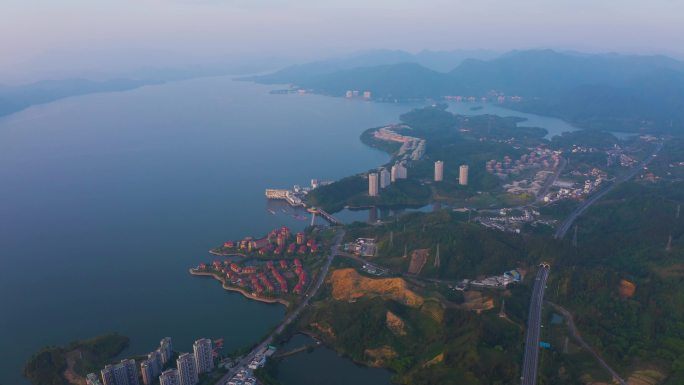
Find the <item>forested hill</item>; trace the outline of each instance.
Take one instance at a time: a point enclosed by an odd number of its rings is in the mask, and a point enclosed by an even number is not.
[[[547,115],[557,116],[587,128],[603,129],[619,131],[679,132],[684,123],[684,62],[663,56],[646,56],[607,54],[593,55],[573,53],[561,53],[550,50],[515,51],[491,60],[470,59],[465,60],[449,72],[440,72],[425,67],[416,62],[352,67],[347,61],[341,70],[320,63],[315,71],[301,71],[308,66],[278,72],[253,80],[269,83],[288,83],[325,94],[341,96],[348,90],[370,90],[374,99],[388,101],[430,98],[441,98],[447,95],[488,96],[499,94],[523,96],[523,102],[510,104],[511,108]]]

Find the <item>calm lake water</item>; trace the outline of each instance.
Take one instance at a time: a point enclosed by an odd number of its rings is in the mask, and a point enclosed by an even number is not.
[[[391,372],[384,369],[364,367],[355,364],[350,360],[340,358],[332,349],[321,345],[310,352],[302,352],[285,358],[278,365],[278,378],[283,384],[292,385],[391,385]],[[297,347],[314,344],[314,340],[307,336],[300,334],[296,334],[283,346],[282,351],[289,351]]]
[[[385,154],[362,145],[358,136],[366,128],[396,121],[410,106],[371,103],[311,95],[269,95],[269,87],[222,78],[206,78],[142,88],[128,92],[91,95],[67,99],[37,107],[0,119],[0,346],[0,385],[25,384],[21,372],[25,360],[40,347],[115,331],[133,338],[128,354],[150,352],[163,336],[172,336],[176,349],[189,350],[193,339],[224,337],[227,350],[253,343],[283,318],[283,306],[262,304],[222,290],[216,281],[189,276],[188,268],[210,258],[206,250],[228,239],[263,234],[281,224],[300,229],[307,224],[281,212],[269,215],[263,189],[309,183],[311,178],[336,179],[388,161]]]
[[[358,135],[367,128],[393,122],[413,106],[373,103],[312,95],[270,95],[270,87],[223,78],[205,78],[141,88],[133,91],[82,96],[31,108],[0,120],[0,384],[11,385],[26,383],[21,373],[24,362],[37,349],[113,331],[132,337],[132,344],[126,355],[152,351],[163,336],[172,336],[176,350],[188,351],[194,339],[224,337],[227,351],[255,342],[281,320],[285,308],[247,300],[238,294],[223,291],[216,281],[189,276],[187,268],[211,259],[206,250],[229,239],[262,234],[281,224],[302,229],[307,223],[279,210],[270,215],[263,193],[265,188],[308,184],[311,178],[336,179],[386,163],[387,155],[362,145]],[[283,382],[289,385],[315,383],[310,375],[295,369],[310,365],[340,369],[332,384],[357,384],[363,369],[324,348],[311,354],[297,355],[283,365]],[[378,383],[386,383],[389,374],[383,370],[368,375]],[[503,110],[500,114],[520,116],[515,112]],[[471,113],[497,113],[486,109]]]

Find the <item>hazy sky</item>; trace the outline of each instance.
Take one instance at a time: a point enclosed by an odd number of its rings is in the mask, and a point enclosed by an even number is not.
[[[443,50],[484,48],[502,51],[519,48],[551,48],[602,51],[661,53],[683,56],[684,50],[684,0],[443,0],[168,0],[0,0],[0,68],[8,69],[42,60],[47,66],[52,54],[70,52],[66,57],[79,58],[79,52],[96,52],[117,62],[125,60],[147,64],[168,60],[204,61],[259,54],[300,57],[304,59],[372,48],[388,48],[415,51],[423,49]]]

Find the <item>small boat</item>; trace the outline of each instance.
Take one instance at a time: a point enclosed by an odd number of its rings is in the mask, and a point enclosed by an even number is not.
[[[271,215],[275,215],[276,213],[275,211],[269,208],[267,208],[267,210]]]
[[[287,214],[287,210],[285,208],[281,208],[281,211],[286,214]]]

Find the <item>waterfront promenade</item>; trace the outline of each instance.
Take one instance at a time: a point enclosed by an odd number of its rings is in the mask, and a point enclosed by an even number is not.
[[[319,272],[317,279],[309,288],[305,294],[303,302],[298,305],[294,311],[287,315],[274,331],[248,353],[219,380],[215,385],[227,385],[228,381],[239,371],[247,368],[249,364],[259,353],[263,352],[284,329],[297,319],[302,312],[309,304],[310,299],[314,297],[324,282],[332,262],[337,253],[345,232],[340,229],[335,236],[333,245],[324,265]]]

